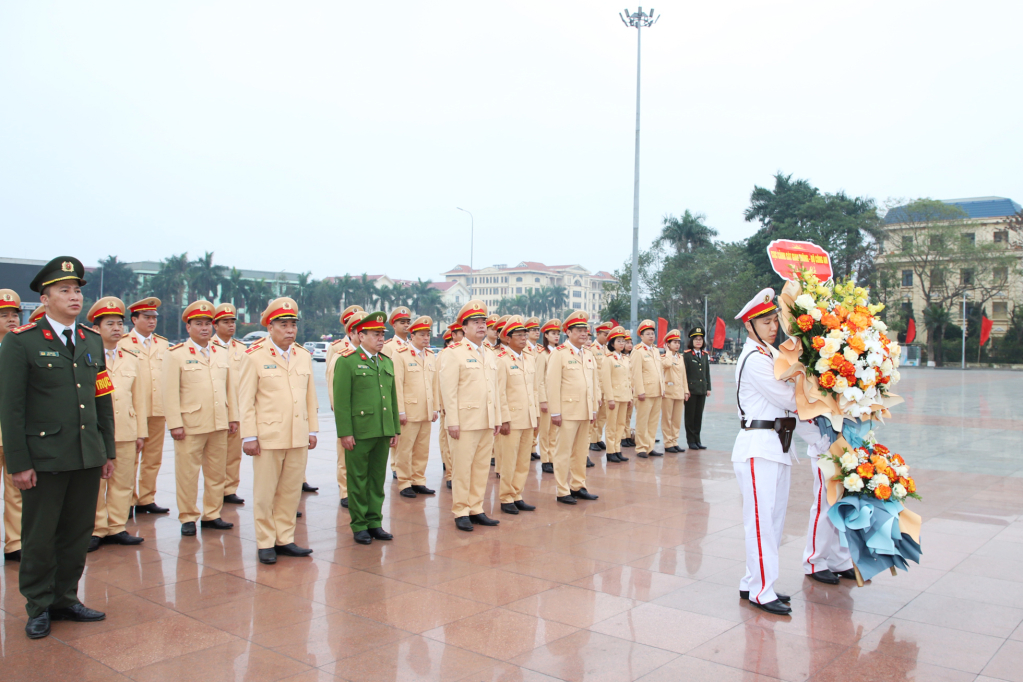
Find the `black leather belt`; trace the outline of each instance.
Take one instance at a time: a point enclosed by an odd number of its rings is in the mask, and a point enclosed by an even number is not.
[[[744,420],[740,420],[741,427],[746,430],[753,430],[757,429],[770,430],[775,430],[775,420],[754,420],[747,422]]]

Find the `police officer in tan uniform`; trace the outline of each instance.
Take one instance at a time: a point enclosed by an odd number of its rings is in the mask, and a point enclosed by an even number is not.
[[[496,314],[491,314],[486,319],[486,334],[482,345],[489,350],[494,351],[498,348],[499,342],[497,330],[494,328],[500,316]]]
[[[557,348],[561,332],[561,320],[554,318],[547,321],[541,329],[542,341],[538,348],[535,371],[537,387],[537,397],[539,409],[538,420],[538,443],[542,473],[554,474],[553,463],[553,456],[556,446],[555,433],[552,428],[550,411],[547,399],[546,378],[546,373],[551,353]]]
[[[311,355],[305,348],[294,343],[297,334],[298,306],[292,298],[284,297],[272,300],[260,318],[268,333],[267,341],[246,351],[240,380],[239,397],[244,452],[253,458],[253,476],[254,514],[258,560],[266,565],[276,563],[278,555],[301,557],[310,555],[313,550],[295,545],[294,533],[309,449],[316,448],[318,431],[318,408]]]
[[[630,357],[633,389],[636,407],[636,448],[638,457],[661,456],[664,454],[655,450],[656,435],[661,412],[661,403],[664,392],[664,379],[659,351],[655,345],[655,328],[652,320],[645,320],[640,323],[638,330],[641,342],[635,345]]]
[[[529,468],[530,452],[537,427],[537,415],[535,365],[533,355],[526,352],[527,333],[521,316],[513,315],[502,326],[503,348],[498,354],[498,390],[502,406],[501,427],[497,440],[498,460],[500,464],[500,485],[499,492],[502,512],[515,515],[522,511],[534,511],[536,507],[523,502],[522,493]]]
[[[556,449],[554,457],[554,470],[557,487],[557,501],[567,504],[576,504],[576,499],[595,500],[599,497],[588,492],[585,485],[589,428],[596,418],[598,382],[595,359],[585,346],[590,334],[586,312],[576,311],[567,317],[562,326],[568,340],[552,353],[548,363],[546,379],[547,400],[556,437]]]
[[[325,361],[327,392],[331,409],[333,412],[333,376],[337,361],[343,351],[353,350],[357,345],[352,343],[348,324],[356,313],[364,313],[363,307],[356,305],[347,307],[341,314],[340,319],[345,335],[340,339],[333,341],[328,348]],[[344,450],[341,444],[342,439],[338,438],[336,443],[337,457],[337,479],[340,497],[340,506],[348,508],[347,483],[347,476]]]
[[[624,447],[635,447],[636,443],[632,436],[633,432],[631,427],[636,401],[632,400],[629,404],[625,420],[625,424],[622,435],[621,445]],[[633,340],[627,329],[624,338],[624,347],[622,353],[624,363],[629,369],[631,386],[631,354],[634,349]],[[627,458],[622,457],[622,459],[627,460]]]
[[[230,529],[234,525],[220,519],[223,505],[228,433],[239,429],[237,390],[238,379],[231,370],[229,356],[212,344],[214,307],[209,301],[199,300],[187,306],[181,315],[189,335],[188,340],[171,348],[167,355],[164,377],[164,402],[167,424],[174,442],[177,501],[182,536],[196,535],[195,521],[201,517],[196,501],[200,466],[203,474],[204,491],[201,527],[220,530]]]
[[[530,354],[534,359],[534,363],[539,352],[540,322],[538,317],[530,317],[525,320],[525,326],[527,333],[527,340],[524,352]],[[539,460],[538,448],[539,442],[539,429],[536,428],[531,449],[531,460]],[[540,384],[536,383],[537,391],[535,395],[535,402],[538,411],[539,401],[538,388]]]
[[[87,313],[87,319],[100,334],[104,347],[106,370],[114,386],[113,397],[116,457],[112,476],[105,480],[101,479],[96,511],[95,526],[88,551],[95,551],[102,544],[139,545],[145,539],[130,535],[125,527],[128,518],[136,477],[137,457],[143,448],[147,425],[144,394],[140,389],[139,360],[133,351],[117,347],[124,333],[125,304],[117,297],[104,297],[97,301]]]
[[[432,425],[439,417],[437,367],[437,359],[429,348],[430,333],[433,322],[429,316],[419,316],[408,329],[410,339],[391,356],[394,368],[401,435],[396,450],[396,463],[400,496],[414,499],[418,494],[433,495],[436,491],[426,486],[425,473],[428,461]]]
[[[681,337],[679,329],[672,329],[666,335],[664,340],[666,348],[665,354],[661,359],[664,375],[665,389],[662,406],[661,428],[666,452],[677,453],[685,452],[685,448],[678,446],[685,403],[689,399],[688,384],[686,374],[684,357],[679,351],[681,347]]]
[[[246,346],[235,338],[237,313],[235,306],[229,303],[222,303],[216,307],[214,314],[214,334],[212,341],[219,349],[228,354],[231,369],[239,380]],[[241,435],[239,430],[228,435],[227,456],[225,474],[224,504],[243,504],[245,500],[236,495],[240,484],[240,472],[242,453]]]
[[[0,435],[0,468],[3,474],[4,501],[3,516],[4,536],[5,540],[3,549],[5,561],[21,561],[21,529],[22,499],[21,492],[14,485],[12,477],[5,462],[2,444],[2,435]],[[21,304],[20,298],[16,292],[10,289],[0,289],[0,345],[8,332],[20,326]],[[42,306],[36,310],[43,310]]]
[[[155,333],[161,302],[157,297],[148,297],[130,304],[129,311],[133,329],[119,341],[120,347],[133,351],[139,359],[140,389],[145,397],[147,424],[147,437],[139,458],[136,488],[133,495],[134,513],[166,514],[170,509],[156,505],[155,498],[157,477],[161,468],[166,424],[163,399],[163,366],[169,346],[166,338]]]
[[[595,339],[588,348],[594,357],[597,363],[598,376],[601,377],[600,392],[598,399],[598,415],[590,430],[590,443],[589,450],[597,452],[606,450],[606,444],[604,440],[605,425],[607,421],[607,409],[603,395],[605,388],[602,382],[602,375],[601,370],[606,352],[606,346],[609,333],[614,325],[609,322],[598,322],[595,328]]]
[[[622,434],[628,427],[627,419],[629,406],[632,400],[632,392],[630,370],[623,352],[626,333],[622,326],[615,326],[610,330],[607,340],[607,350],[601,369],[601,380],[608,417],[606,425],[607,443],[607,462],[624,462],[630,459],[622,455]]]
[[[462,343],[452,344],[440,358],[440,384],[446,415],[446,425],[452,450],[452,509],[457,529],[472,532],[474,524],[488,526],[500,524],[483,513],[483,503],[494,438],[500,426],[501,405],[498,391],[496,355],[483,345],[486,334],[487,312],[485,304],[479,300],[470,300],[459,312],[457,321],[466,333]]]
[[[384,345],[380,353],[393,360],[393,355],[398,349],[407,345],[409,341],[409,328],[412,322],[411,317],[411,311],[406,307],[400,306],[391,311],[388,321],[395,333]]]
[[[445,414],[442,394],[440,390],[439,374],[435,379],[437,387],[437,405],[440,413],[438,439],[444,473],[445,488],[451,489],[452,464],[450,442],[446,427]],[[436,363],[439,371],[440,357],[452,344],[458,342],[454,340],[456,327],[459,342],[463,335],[460,326],[454,323],[445,330],[443,337],[444,346],[437,354]]]

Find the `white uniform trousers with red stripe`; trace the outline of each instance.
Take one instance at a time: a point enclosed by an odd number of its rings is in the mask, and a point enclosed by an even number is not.
[[[782,464],[759,457],[752,457],[744,462],[734,462],[733,466],[743,495],[743,518],[744,522],[747,571],[740,583],[740,591],[749,591],[749,600],[762,604],[777,600],[774,584],[778,577],[778,551],[782,539],[790,487],[791,465]]]
[[[830,506],[827,497],[826,483],[823,475],[818,466],[818,457],[813,445],[809,451],[810,461],[814,484],[808,527],[807,543],[803,556],[804,573],[810,574],[827,569],[833,572],[851,569],[853,564],[849,550],[841,545],[839,533],[828,517]]]

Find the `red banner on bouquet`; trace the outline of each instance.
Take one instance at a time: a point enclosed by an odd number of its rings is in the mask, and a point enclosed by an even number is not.
[[[831,279],[833,274],[830,257],[827,251],[811,242],[783,240],[774,240],[769,245],[767,250],[772,267],[776,273],[784,279],[790,281],[795,279],[794,271],[801,269],[807,269],[814,273],[822,282]]]

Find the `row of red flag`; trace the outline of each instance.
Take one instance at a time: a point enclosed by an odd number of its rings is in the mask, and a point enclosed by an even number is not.
[[[993,322],[982,313],[980,340],[980,345],[983,346],[989,339],[993,326]],[[907,325],[906,337],[904,343],[907,344],[912,343],[916,337],[916,328],[915,319],[911,317]]]

